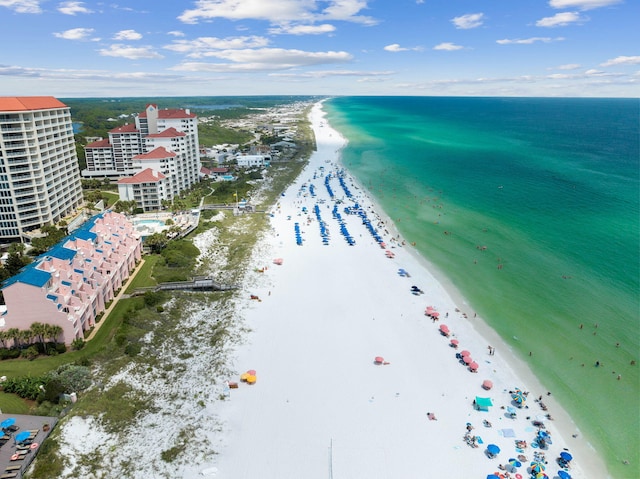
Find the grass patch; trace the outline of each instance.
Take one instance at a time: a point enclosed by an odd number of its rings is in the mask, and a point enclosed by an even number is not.
[[[16,395],[14,394],[8,394],[0,391],[0,409],[3,413],[8,414],[28,414],[30,410],[28,403]]]
[[[161,259],[160,255],[149,254],[144,256],[144,263],[137,274],[127,286],[125,293],[129,294],[133,293],[136,289],[141,288],[153,287],[157,284],[152,274],[156,264]]]

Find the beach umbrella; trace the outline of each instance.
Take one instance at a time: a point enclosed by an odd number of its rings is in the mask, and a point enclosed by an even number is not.
[[[247,373],[243,373],[242,375],[241,373],[240,379],[243,381],[247,381],[247,379],[249,376],[249,374]]]
[[[5,429],[10,427],[15,424],[16,420],[15,418],[8,418],[0,423],[0,428]]]
[[[487,452],[492,455],[496,455],[500,453],[500,447],[494,444],[489,444],[487,447]]]
[[[487,474],[487,479],[500,479],[500,476],[495,474],[489,474],[488,476]]]
[[[461,356],[469,356],[471,355],[470,351],[466,350],[464,350],[460,352]]]
[[[384,358],[380,356],[376,356],[374,360],[375,364],[382,364],[384,362]]]
[[[449,334],[450,332],[450,331],[447,325],[443,324],[441,325],[440,325],[439,329],[442,334]]]
[[[473,360],[470,355],[466,355],[468,356],[463,356],[463,361],[465,364],[469,364],[473,362]]]
[[[257,377],[254,375],[248,375],[247,379],[246,377],[246,382],[249,384],[253,384],[257,381]]]
[[[247,371],[247,374],[255,376],[257,374],[255,370],[251,369]]]
[[[560,454],[561,459],[562,459],[567,462],[570,462],[573,458],[571,454],[565,451],[562,451]]]
[[[455,347],[457,347],[459,345],[459,341],[456,339],[452,339],[450,342],[451,345]]]
[[[482,388],[486,390],[490,390],[493,386],[493,385],[492,381],[488,380],[484,380],[482,384]]]
[[[508,462],[512,467],[517,468],[522,466],[522,463],[515,458],[510,458]]]
[[[22,442],[29,438],[30,436],[30,432],[28,431],[22,431],[15,436],[15,441],[18,442]]]
[[[536,474],[535,479],[548,479],[548,478],[547,474],[543,473],[544,472],[540,472]]]
[[[430,316],[434,317],[432,318],[437,318],[439,317],[439,313],[436,311],[434,311],[430,313]]]
[[[560,470],[557,475],[562,479],[571,479],[571,477],[569,473],[563,470]]]
[[[469,369],[476,372],[479,367],[478,363],[474,361],[472,361],[469,365]]]
[[[535,461],[533,462],[530,463],[531,471],[532,474],[541,472],[545,470],[545,466],[541,462]]]

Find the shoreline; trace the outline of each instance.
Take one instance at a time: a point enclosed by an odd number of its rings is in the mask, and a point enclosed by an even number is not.
[[[521,358],[481,316],[476,316],[470,305],[459,290],[454,286],[444,272],[432,263],[408,243],[404,248],[434,277],[435,281],[441,285],[446,293],[463,313],[468,317],[470,325],[478,335],[487,340],[487,344],[495,345],[495,349],[502,352],[508,351],[504,358],[513,369],[516,376],[522,378],[524,383],[537,392],[548,391],[523,358]],[[545,397],[544,401],[554,413],[554,422],[564,438],[572,438],[571,447],[575,450],[580,450],[580,457],[591,459],[587,461],[580,459],[582,468],[597,473],[592,477],[611,477],[608,473],[604,459],[600,457],[593,445],[586,439],[566,409],[551,395]],[[382,219],[393,237],[397,237],[401,242],[404,238],[391,218],[365,188],[350,174],[351,179],[365,195],[375,211]],[[347,146],[348,141],[345,137],[344,144],[339,150],[337,163],[348,171],[347,167],[342,163],[341,150]],[[325,115],[325,122],[330,127]]]
[[[383,324],[384,336],[392,336],[402,330],[411,335],[421,336],[424,341],[429,341],[431,351],[427,352],[419,350],[424,347],[413,343],[414,338],[400,337],[393,339],[411,342],[394,348],[396,354],[403,356],[403,347],[408,354],[413,351],[411,347],[416,348],[407,364],[417,369],[425,368],[428,364],[442,362],[442,368],[446,373],[436,371],[429,369],[424,370],[425,377],[429,377],[443,389],[440,399],[429,390],[404,383],[400,380],[399,384],[404,384],[409,392],[410,406],[419,407],[422,401],[418,397],[422,396],[431,397],[432,404],[431,409],[435,409],[434,405],[439,404],[442,409],[438,409],[438,425],[448,425],[447,431],[438,428],[444,442],[450,446],[451,450],[440,450],[441,443],[433,443],[433,438],[424,435],[425,431],[410,422],[416,419],[422,420],[423,412],[416,417],[404,417],[412,431],[411,439],[403,438],[406,450],[415,450],[416,444],[425,441],[433,447],[436,458],[443,455],[452,462],[459,462],[459,467],[467,467],[469,472],[477,473],[481,466],[489,475],[498,463],[487,463],[487,458],[477,454],[460,441],[458,429],[472,417],[477,422],[478,418],[470,407],[469,400],[474,394],[495,396],[494,402],[509,403],[508,390],[526,385],[528,390],[532,390],[532,397],[544,396],[544,401],[549,408],[549,412],[554,417],[554,421],[548,421],[549,429],[554,431],[554,443],[561,443],[563,448],[569,446],[576,457],[576,462],[571,471],[572,477],[607,477],[605,464],[580,434],[576,439],[570,436],[576,432],[576,427],[568,413],[557,404],[553,396],[546,396],[546,391],[524,361],[518,358],[490,327],[480,318],[472,319],[472,313],[469,306],[461,295],[433,265],[411,246],[392,248],[397,257],[393,259],[393,265],[403,263],[412,264],[416,278],[409,281],[420,281],[429,285],[426,295],[434,302],[438,301],[437,309],[449,316],[446,320],[453,330],[456,337],[460,339],[461,345],[473,345],[474,355],[482,364],[478,375],[471,375],[471,381],[477,382],[490,377],[495,385],[493,392],[483,392],[479,387],[470,388],[468,384],[448,384],[449,379],[460,376],[460,381],[465,383],[470,380],[467,372],[455,366],[449,370],[449,358],[442,361],[445,354],[451,354],[453,350],[443,343],[444,338],[431,336],[436,325],[423,315],[419,315],[415,312],[423,310],[429,300],[420,298],[398,298],[398,305],[390,305],[376,304],[376,308],[371,308],[364,312],[350,305],[344,305],[343,309],[351,312],[354,316],[354,325],[335,324],[334,334],[339,334],[344,329],[344,334],[360,331],[363,337],[371,341],[383,343],[375,331],[371,331],[371,313],[377,319],[378,311],[383,310],[390,316],[400,317],[399,324]],[[265,258],[255,258],[259,265],[260,259],[267,265],[267,254],[284,256],[285,261],[284,266],[269,266],[269,272],[249,282],[251,291],[257,292],[262,299],[260,303],[252,303],[246,313],[245,321],[252,330],[247,346],[242,346],[237,353],[237,364],[252,363],[255,367],[255,361],[268,362],[262,367],[271,373],[271,379],[281,378],[282,359],[277,356],[285,351],[272,351],[268,341],[277,341],[283,331],[288,335],[305,334],[313,334],[331,340],[331,327],[321,328],[322,322],[328,319],[309,312],[309,317],[321,323],[300,325],[284,318],[279,318],[291,305],[286,303],[293,302],[297,304],[297,299],[291,298],[277,299],[281,289],[293,290],[297,286],[291,283],[291,277],[282,272],[289,268],[290,261],[304,263],[305,267],[321,269],[327,268],[327,273],[340,274],[340,270],[317,259],[309,258],[309,252],[304,252],[312,245],[292,246],[279,235],[292,225],[281,218],[286,208],[294,208],[286,212],[295,211],[304,203],[310,206],[312,202],[305,195],[301,199],[290,201],[298,187],[298,195],[302,184],[307,183],[306,178],[313,175],[317,190],[324,189],[324,185],[315,175],[327,165],[343,168],[340,159],[341,150],[346,146],[346,139],[327,124],[325,112],[321,110],[323,102],[318,102],[312,109],[310,117],[318,143],[318,149],[311,157],[309,164],[294,183],[289,187],[280,204],[274,209],[271,236],[263,241],[270,242],[270,247],[263,247],[258,255]],[[260,402],[241,391],[232,391],[230,405],[223,407],[223,416],[231,427],[225,450],[220,457],[219,469],[231,471],[239,466],[241,458],[240,449],[257,445],[255,438],[249,437],[246,428],[249,416],[254,422],[262,418],[249,410],[258,408],[264,413],[273,413],[277,417],[284,412],[279,402],[265,404],[264,399],[273,400],[271,396],[262,398]],[[369,436],[359,437],[354,431],[346,430],[338,424],[332,424],[337,416],[342,416],[347,408],[352,413],[362,407],[367,408],[366,403],[362,404],[361,399],[356,404],[346,403],[339,406],[333,405],[324,421],[316,425],[319,431],[326,431],[329,422],[333,427],[324,435],[326,440],[322,446],[340,449],[345,437],[352,450],[357,445],[358,456],[365,456],[384,469],[406,461],[399,461],[401,454],[392,447],[384,449],[385,463],[380,465],[380,459],[375,455],[361,450],[363,443],[372,447]],[[363,270],[368,268],[366,262],[372,262],[370,274],[389,269],[390,263],[379,262],[370,248],[376,248],[378,253],[382,254],[378,246],[368,239],[373,245],[357,245],[351,250],[345,253],[344,246],[332,246],[341,239],[332,235],[330,247],[320,246],[314,250],[319,255],[331,249],[331,255],[347,260],[346,255],[359,257],[353,259],[355,265]],[[276,423],[269,426],[260,426],[260,431],[252,431],[260,438],[267,441],[269,429],[282,440],[286,442],[275,429],[281,428],[297,439],[317,440],[315,432],[301,431],[296,424],[283,425]],[[389,231],[385,238],[397,237],[399,233],[396,229],[395,225],[362,187],[356,183],[354,178],[349,176],[347,180],[365,196],[363,203],[367,204],[368,211],[373,211],[378,219],[382,220]],[[367,380],[357,388],[349,388],[356,396],[362,387],[371,386],[369,382],[370,366],[362,370],[359,365],[356,370]],[[279,457],[277,451],[270,449],[266,452],[261,452],[260,456],[278,456],[277,463],[281,465],[281,472],[294,465]],[[302,228],[304,237],[318,236],[317,226],[312,218]],[[267,391],[255,393],[261,396],[266,395],[279,395],[282,389],[273,390],[268,384],[262,385],[260,379],[254,387],[259,390],[264,387]],[[376,418],[387,423],[389,414],[401,414],[386,400],[382,416]],[[305,373],[324,377],[325,371],[308,364]],[[531,410],[523,413],[532,416],[538,416],[543,413],[535,402],[530,401]],[[489,416],[493,422],[504,420],[498,407],[494,407]],[[339,350],[335,352],[344,361],[353,359],[349,353]],[[345,347],[356,347],[367,350],[366,340],[363,344],[345,343]],[[339,464],[346,470],[353,465],[340,456]],[[494,355],[488,355],[486,344],[492,344],[498,352]],[[322,209],[321,213],[325,222],[329,222],[330,216],[329,210]],[[318,288],[318,295],[322,293],[320,285],[315,281],[310,284],[309,288]],[[407,380],[406,371],[400,371],[395,379],[402,379]],[[305,343],[308,351],[315,350],[315,342]],[[306,277],[303,271],[296,271],[293,281],[297,278]],[[464,395],[464,400],[460,404],[455,398],[456,393]],[[325,402],[332,403],[332,394],[326,393]],[[451,472],[442,465],[438,471],[443,474]],[[549,474],[553,469],[553,458],[549,457]],[[356,420],[352,427],[366,428],[366,424],[358,424]],[[396,291],[394,284],[392,292],[402,296],[408,293]],[[340,432],[332,439],[331,432],[334,428]],[[488,429],[482,434],[491,437],[492,430]],[[384,429],[386,434],[393,435],[393,429]],[[305,458],[312,462],[318,459],[314,456]],[[399,473],[398,477],[413,477],[410,472],[407,476]],[[228,477],[251,477],[246,475],[231,475]],[[528,434],[530,426],[521,425]],[[332,146],[333,152],[325,151],[327,146]],[[377,287],[374,283],[368,284],[372,290]],[[265,323],[269,324],[276,331],[270,331]],[[387,290],[383,288],[377,292],[382,295]],[[355,459],[354,462],[361,466],[361,459]],[[341,290],[330,289],[335,294],[339,294]],[[301,407],[300,411],[310,412],[306,407]],[[286,388],[286,383],[279,383],[280,388]],[[510,443],[504,438],[500,438],[503,444]],[[370,281],[366,278],[358,277],[360,281]],[[370,404],[378,400],[371,396]],[[297,352],[304,357],[305,350]],[[401,392],[396,392],[396,399],[400,397]],[[306,291],[300,290],[298,294],[303,295]],[[286,343],[292,348],[298,345]],[[290,404],[290,399],[286,397],[286,404]],[[336,135],[339,143],[336,150]],[[452,433],[449,429],[455,429],[457,433]],[[359,316],[366,316],[367,322]],[[424,364],[426,354],[429,360]],[[317,406],[324,406],[322,400]],[[349,228],[357,228],[350,223]],[[332,364],[328,358],[328,367]],[[426,427],[432,424],[420,424]],[[258,460],[270,460],[262,457]],[[289,230],[286,235],[293,235]],[[378,328],[379,321],[373,328]],[[328,307],[336,307],[328,303]],[[294,395],[291,391],[286,395]],[[351,419],[349,415],[344,421]],[[298,327],[307,329],[296,330]],[[275,302],[277,307],[271,306]],[[304,335],[301,340],[307,339]],[[396,448],[403,447],[397,444]],[[285,371],[284,376],[289,377]],[[444,397],[449,398],[443,402]],[[395,297],[389,292],[390,297]],[[453,393],[453,398],[448,397]]]

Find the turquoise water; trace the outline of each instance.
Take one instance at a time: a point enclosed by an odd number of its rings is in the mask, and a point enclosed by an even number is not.
[[[639,360],[640,342],[640,144],[640,102],[635,99],[559,99],[405,97],[348,97],[331,99],[325,105],[330,124],[350,140],[343,152],[343,163],[395,222],[400,232],[456,286],[473,307],[531,367],[542,382],[567,409],[590,442],[601,452],[614,477],[640,477],[640,366],[630,363]]]

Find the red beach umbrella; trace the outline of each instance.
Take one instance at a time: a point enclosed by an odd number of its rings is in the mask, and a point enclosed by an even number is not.
[[[375,364],[382,364],[384,362],[384,358],[380,356],[376,356],[374,360]]]
[[[452,339],[449,343],[455,347],[457,347],[459,345],[459,341],[456,339]]]
[[[443,333],[448,333],[450,332],[448,326],[445,324],[441,324],[439,328]]]
[[[471,355],[470,351],[466,350],[462,350],[460,354],[464,357],[469,356]]]
[[[469,369],[474,372],[477,371],[477,370],[479,366],[477,362],[472,361],[469,365]]]
[[[486,390],[488,390],[492,389],[493,385],[492,381],[488,380],[484,380],[482,384],[482,388]]]
[[[473,362],[473,360],[470,355],[466,355],[468,356],[463,356],[463,360],[465,364],[469,364]]]
[[[434,318],[438,318],[439,316],[439,312],[435,311],[432,311],[430,314],[430,316]]]
[[[256,376],[256,371],[252,369],[250,370],[248,370],[247,373],[249,375]]]

